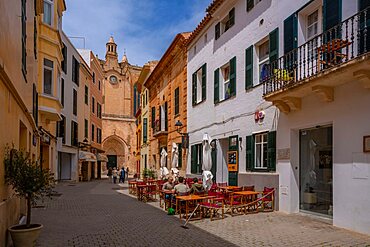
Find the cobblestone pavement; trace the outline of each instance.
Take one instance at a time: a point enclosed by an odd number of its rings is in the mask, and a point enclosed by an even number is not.
[[[235,246],[235,245],[207,232],[194,227],[187,229],[180,227],[181,223],[178,218],[167,215],[164,211],[138,201],[134,198],[117,193],[119,186],[110,183],[106,180],[73,184],[63,183],[58,185],[56,190],[63,195],[44,202],[45,208],[33,208],[32,222],[42,223],[44,227],[41,233],[37,246],[55,247],[76,246]]]
[[[63,195],[45,203],[46,209],[34,209],[33,221],[43,223],[44,227],[38,243],[39,246],[370,246],[370,236],[360,234],[334,227],[330,224],[318,220],[311,217],[293,214],[289,215],[278,212],[253,214],[232,217],[228,214],[224,220],[215,220],[211,222],[209,219],[189,222],[189,229],[181,228],[179,218],[167,215],[164,211],[158,207],[158,203],[143,203],[128,195],[127,184],[119,187],[104,180],[99,182],[80,183],[73,186],[65,184],[58,185],[57,190]]]

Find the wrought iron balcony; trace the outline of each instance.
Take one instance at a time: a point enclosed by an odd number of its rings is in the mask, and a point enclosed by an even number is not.
[[[276,60],[265,67],[261,75],[264,85],[264,97],[266,100],[273,101],[271,98],[279,94],[308,83],[310,81],[323,75],[336,71],[342,67],[356,63],[363,62],[368,57],[370,49],[370,18],[369,7],[345,20],[336,26],[316,36],[307,42]],[[356,78],[356,73],[362,74],[361,69],[357,68],[357,72],[352,70],[351,76]]]
[[[163,135],[167,135],[168,133],[167,126],[163,125],[161,125],[161,121],[158,119],[156,120],[155,121],[153,131],[153,135],[154,137],[158,137]]]

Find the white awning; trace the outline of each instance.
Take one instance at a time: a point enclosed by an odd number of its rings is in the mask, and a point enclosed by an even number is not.
[[[96,155],[97,161],[108,162],[108,157],[106,155],[102,154],[98,154]]]
[[[79,160],[81,161],[85,161],[96,162],[96,158],[95,154],[94,154],[90,152],[84,151],[79,151]]]

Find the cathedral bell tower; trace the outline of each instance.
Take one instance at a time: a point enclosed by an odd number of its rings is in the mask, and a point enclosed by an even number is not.
[[[118,59],[117,49],[117,45],[114,41],[113,37],[111,36],[109,40],[106,44],[106,59],[108,59],[108,57],[112,57],[113,58]]]
[[[106,48],[105,63],[105,69],[118,69],[119,65],[118,62],[117,45],[114,40],[112,36],[111,36],[109,40],[106,44]]]

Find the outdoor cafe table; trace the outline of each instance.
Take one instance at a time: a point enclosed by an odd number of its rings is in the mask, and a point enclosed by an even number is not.
[[[137,186],[136,184],[137,192],[137,197],[139,201],[143,201],[144,197],[144,190],[148,188],[151,185],[143,184],[138,184]]]
[[[234,192],[235,195],[241,195],[242,197],[242,204],[248,204],[248,203],[253,201],[254,198],[257,198],[258,195],[262,193],[263,192],[251,191],[237,191],[239,192]],[[246,206],[246,210],[249,209],[253,209],[254,212],[257,208],[256,205],[258,203],[256,203],[254,204],[253,204]]]
[[[223,191],[231,191],[242,188],[238,186],[220,186],[219,189]]]
[[[136,193],[136,189],[137,181],[130,181],[128,182],[129,186],[129,192],[130,194],[134,194]]]
[[[179,212],[180,218],[181,220],[182,216],[182,207],[183,205],[179,203],[182,201],[186,202],[185,203],[185,216],[186,220],[188,219],[188,215],[190,211],[190,210],[194,210],[194,208],[188,206],[192,205],[196,206],[198,202],[206,199],[210,197],[194,195],[188,195],[186,196],[177,196],[176,199],[176,213]]]

